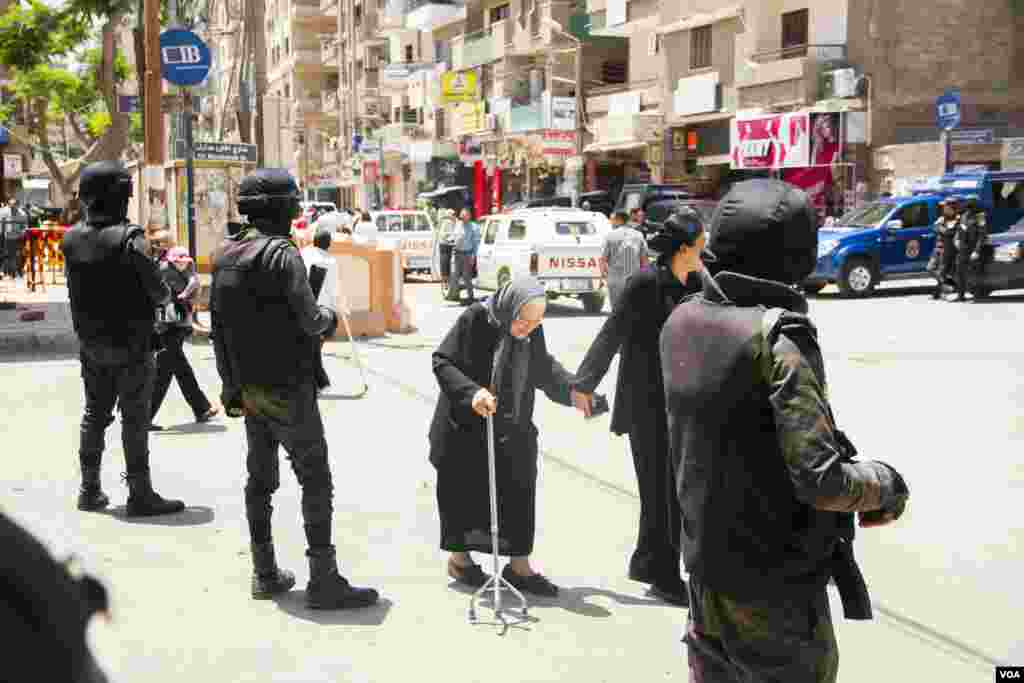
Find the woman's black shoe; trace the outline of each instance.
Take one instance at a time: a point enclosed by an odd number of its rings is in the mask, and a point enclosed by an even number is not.
[[[457,582],[473,588],[479,588],[485,585],[491,577],[483,571],[479,565],[473,564],[463,567],[459,565],[450,559],[448,563],[448,575]]]
[[[507,565],[502,573],[503,578],[518,590],[542,597],[556,597],[559,591],[558,587],[548,580],[546,577],[539,573],[535,573],[529,576],[523,576],[512,570],[510,565]]]

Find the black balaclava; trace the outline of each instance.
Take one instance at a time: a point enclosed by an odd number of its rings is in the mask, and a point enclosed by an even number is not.
[[[802,282],[814,269],[817,257],[817,220],[808,195],[797,187],[781,181],[769,179],[753,179],[736,184],[718,205],[712,220],[707,247],[716,260],[708,266],[713,273],[729,271],[757,278],[790,284]]]
[[[120,161],[101,161],[89,165],[82,171],[79,182],[79,200],[85,209],[87,225],[98,227],[126,222],[129,200],[132,195],[132,178]]]
[[[278,168],[260,168],[242,180],[239,190],[238,207],[239,213],[248,216],[251,223],[264,233],[286,236],[290,234],[292,221],[300,215],[301,209],[300,204],[301,194],[294,178],[287,170]]]

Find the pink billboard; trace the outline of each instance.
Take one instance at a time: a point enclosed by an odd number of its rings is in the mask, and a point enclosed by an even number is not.
[[[746,119],[732,119],[731,146],[732,167],[738,169],[763,169],[802,168],[810,165],[810,124],[808,112],[771,115]]]

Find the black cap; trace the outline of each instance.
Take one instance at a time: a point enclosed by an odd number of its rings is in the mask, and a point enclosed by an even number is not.
[[[681,207],[671,214],[656,233],[649,238],[648,243],[651,249],[666,257],[672,255],[683,246],[693,246],[701,235],[706,230],[699,213],[690,207]]]
[[[817,257],[817,218],[807,193],[794,186],[774,179],[754,179],[736,184],[719,204],[713,216],[707,249],[715,256],[715,271],[730,271],[758,278],[791,284],[801,282],[813,271]]]

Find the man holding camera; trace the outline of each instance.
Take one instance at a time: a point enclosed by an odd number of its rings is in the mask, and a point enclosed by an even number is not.
[[[687,641],[691,680],[808,683],[835,683],[838,669],[838,652],[825,585],[833,578],[840,592],[847,619],[871,619],[871,604],[853,554],[854,512],[859,513],[862,528],[892,523],[902,515],[909,495],[900,473],[882,461],[854,461],[855,448],[836,426],[827,396],[824,364],[805,298],[790,286],[804,280],[816,264],[817,220],[806,193],[781,181],[762,179],[737,183],[716,209],[708,244],[714,276],[702,269],[702,291],[677,307],[664,325],[660,342],[667,406],[670,445],[681,512],[683,557],[690,575]]]

